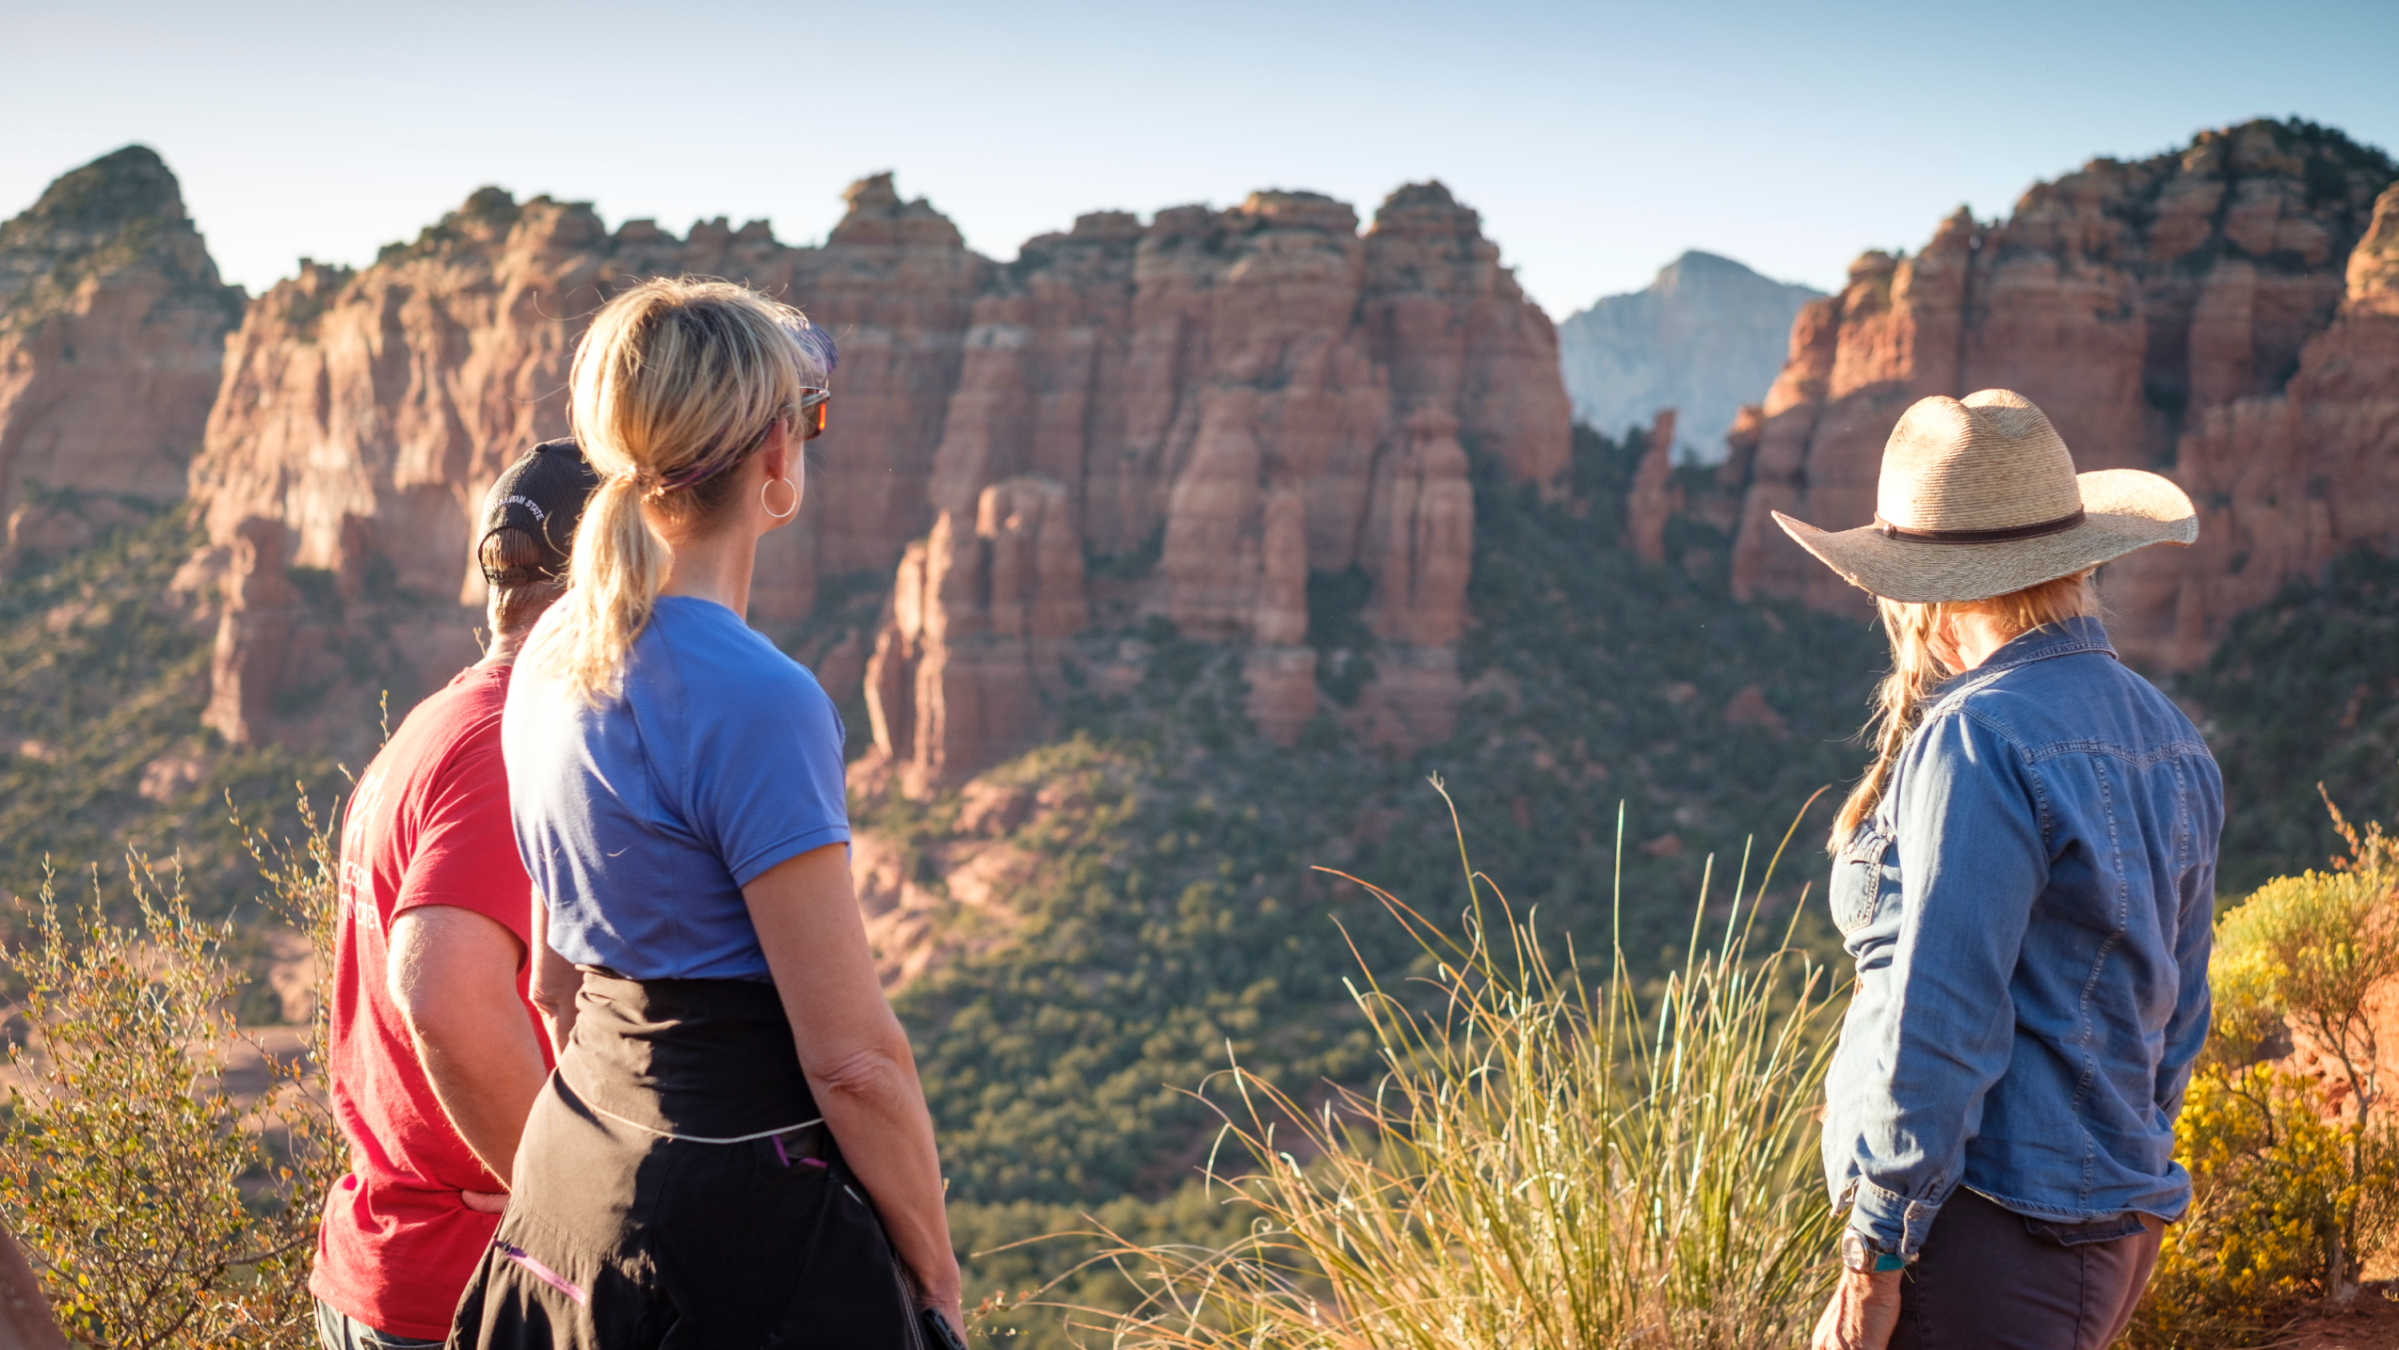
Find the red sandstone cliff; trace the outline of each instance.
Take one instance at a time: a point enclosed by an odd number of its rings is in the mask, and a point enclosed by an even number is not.
[[[1369,737],[1411,743],[1446,736],[1461,692],[1455,662],[1473,534],[1466,444],[1475,444],[1518,480],[1550,482],[1566,463],[1568,416],[1550,324],[1517,288],[1474,216],[1436,183],[1394,192],[1363,237],[1351,207],[1310,192],[1260,192],[1234,209],[1171,208],[1145,226],[1121,212],[1083,216],[1070,233],[1037,237],[975,307],[965,362],[932,473],[933,535],[905,561],[867,680],[879,751],[912,788],[972,775],[1036,735],[1072,653],[1056,640],[1080,630],[1094,601],[1116,619],[1162,615],[1186,636],[1245,644],[1251,716],[1271,735],[1288,740],[1319,708],[1305,594],[1309,572],[1361,569],[1374,583],[1364,618],[1379,641],[1378,679],[1348,716]],[[1112,560],[1105,593],[1086,597],[1082,551]]]
[[[344,595],[382,600],[383,621],[413,605],[443,617],[417,659],[423,677],[437,677],[473,653],[453,605],[481,602],[481,578],[469,567],[470,525],[485,487],[525,446],[564,432],[567,365],[583,325],[611,291],[635,277],[689,273],[733,278],[792,299],[835,334],[843,351],[836,406],[802,528],[777,535],[762,555],[752,618],[768,628],[795,624],[813,605],[818,577],[885,568],[926,521],[923,486],[961,354],[967,309],[989,265],[967,251],[954,227],[921,201],[902,202],[885,174],[850,188],[848,214],[821,248],[779,245],[763,220],[732,230],[720,218],[679,239],[639,219],[609,233],[588,206],[483,190],[411,244],[392,247],[362,272],[310,265],[257,300],[228,346],[223,381],[190,482],[226,575],[210,723],[236,741],[255,735],[277,695],[340,679],[342,636],[304,633],[258,598],[282,596],[278,581],[252,581],[256,568],[329,570]]]
[[[2237,614],[2269,601],[2286,580],[2317,573],[2338,554],[2359,549],[2399,556],[2399,182],[2381,193],[2369,228],[2348,260],[2346,295],[2330,326],[2308,339],[2283,393],[2244,396],[2209,408],[2182,437],[2172,473],[2201,508],[2201,539],[2181,556],[2136,555],[2119,566],[2109,584],[2113,604],[2141,618],[2148,655],[2172,667],[2189,667],[2207,659]]]
[[[1004,269],[968,253],[954,227],[923,202],[902,202],[886,174],[851,188],[848,214],[820,248],[781,246],[765,225],[700,224],[683,240],[636,220],[609,234],[587,206],[488,190],[358,273],[311,265],[255,302],[228,347],[223,385],[191,481],[213,544],[191,571],[223,596],[209,723],[236,740],[259,735],[312,692],[374,675],[405,690],[472,656],[457,606],[481,600],[467,534],[482,490],[521,447],[563,431],[567,366],[582,325],[612,289],[639,275],[724,275],[790,297],[840,340],[834,412],[801,526],[768,542],[751,620],[786,631],[809,615],[820,579],[901,565],[865,678],[881,757],[913,788],[969,776],[1039,737],[1087,632],[1162,615],[1187,636],[1244,645],[1255,719],[1284,740],[1319,710],[1306,599],[1310,571],[1363,572],[1378,678],[1343,714],[1366,736],[1409,744],[1446,735],[1461,693],[1455,662],[1473,534],[1468,446],[1520,481],[1553,482],[1566,463],[1568,415],[1551,324],[1519,291],[1471,212],[1435,183],[1394,192],[1362,235],[1351,207],[1313,193],[1261,192],[1238,208],[1085,215],[1070,233],[1037,237]],[[1086,594],[1085,555],[1109,560]]]
[[[1773,509],[1832,528],[1870,521],[1881,448],[1900,412],[1918,397],[2002,386],[2020,391],[2045,408],[2085,468],[2135,466],[2171,472],[2205,512],[2199,548],[2152,551],[2114,569],[2108,583],[2120,645],[2134,658],[2174,668],[2203,661],[2231,617],[2344,548],[2399,546],[2388,484],[2399,458],[2391,417],[2390,334],[2377,308],[2377,262],[2352,266],[2352,252],[2381,258],[2373,202],[2395,175],[2390,160],[2316,127],[2260,121],[2200,136],[2186,151],[2135,163],[2102,160],[2027,193],[2006,223],[1977,223],[1962,210],[1912,259],[1865,254],[1842,294],[1809,305],[1793,326],[1790,360],[1766,398],[1758,425],[1738,428],[1733,459],[1749,458],[1751,476],[1733,556],[1736,593],[1797,596],[1826,608],[1859,608],[1863,598],[1798,550],[1771,523]]]
[[[124,497],[160,504],[179,499],[217,387],[224,337],[241,315],[241,291],[223,284],[183,206],[177,180],[153,151],[131,145],[60,177],[27,212],[0,226],[0,517],[7,521],[7,551],[72,547],[124,510],[111,499]]]

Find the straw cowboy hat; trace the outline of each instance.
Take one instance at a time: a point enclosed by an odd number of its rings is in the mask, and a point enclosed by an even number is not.
[[[1929,396],[1909,407],[1891,434],[1881,462],[1875,524],[1829,532],[1775,512],[1774,519],[1795,541],[1851,583],[1878,596],[1905,602],[1971,601],[2003,595],[2090,568],[2154,543],[2190,544],[2198,537],[2194,506],[2183,490],[2161,475],[2127,468],[2076,474],[2070,452],[2040,409],[2012,390],[1984,390],[1963,399]]]

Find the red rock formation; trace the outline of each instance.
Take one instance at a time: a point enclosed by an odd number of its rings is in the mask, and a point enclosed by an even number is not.
[[[956,230],[922,201],[901,202],[885,174],[852,187],[848,214],[822,248],[784,247],[761,220],[732,231],[723,220],[698,224],[684,240],[634,220],[610,234],[587,205],[537,198],[520,205],[498,189],[485,189],[420,237],[359,272],[311,265],[255,302],[229,347],[223,383],[191,481],[218,549],[248,537],[254,545],[228,572],[220,651],[244,654],[219,666],[214,725],[248,734],[260,725],[228,710],[259,707],[276,691],[226,687],[222,680],[285,680],[294,664],[271,630],[247,631],[246,567],[329,569],[347,593],[388,592],[436,605],[480,603],[481,579],[469,565],[470,525],[487,484],[527,445],[565,432],[566,370],[583,325],[607,295],[635,277],[692,273],[737,279],[794,300],[840,339],[843,358],[835,409],[801,528],[777,534],[762,553],[751,618],[765,626],[789,626],[809,613],[818,576],[885,568],[926,521],[923,486],[962,351],[966,312],[988,265],[965,250]],[[282,525],[283,555],[260,553],[252,520]],[[463,643],[470,614],[454,624]]]
[[[1797,596],[1822,607],[1860,609],[1863,598],[1788,542],[1770,522],[1773,509],[1833,528],[1870,520],[1881,447],[1901,411],[1920,396],[2012,387],[2042,405],[2086,468],[2133,466],[2173,470],[2200,498],[2211,438],[2265,437],[2266,406],[2325,396],[2303,371],[2314,343],[2343,304],[2345,263],[2394,167],[2384,157],[2308,125],[2257,122],[2203,135],[2186,151],[2133,164],[2104,160],[2027,193],[2006,223],[1979,224],[1961,210],[1915,258],[1864,255],[1842,294],[1808,306],[1793,327],[1790,360],[1765,400],[1733,562],[1736,593]],[[2210,550],[2228,531],[2203,521],[2201,550],[2145,556],[2110,579],[2120,644],[2135,658],[2178,666],[2204,657],[2233,593],[2269,595],[2313,547]],[[2273,481],[2304,495],[2308,475],[2285,458],[2250,461],[2251,486]],[[2195,598],[2175,578],[2215,567],[2241,579],[2222,594]],[[2350,531],[2337,546],[2371,543],[2370,533]]]
[[[2287,579],[2315,574],[2340,553],[2362,548],[2399,555],[2399,183],[2378,200],[2370,228],[2349,259],[2346,296],[2331,325],[2308,340],[2284,393],[2241,397],[2207,410],[2183,436],[2173,472],[2202,511],[2200,541],[2188,551],[2151,550],[2119,563],[2108,583],[2112,604],[2138,625],[2133,634],[2142,654],[2170,667],[2191,667],[2205,661],[2239,613],[2269,601]]]
[[[781,539],[794,556],[789,585],[769,611],[754,604],[754,620],[771,624],[796,623],[814,603],[812,576],[830,577],[863,571],[886,573],[904,544],[928,526],[927,483],[962,363],[970,306],[988,281],[991,264],[966,249],[956,228],[922,198],[902,201],[886,172],[860,181],[844,193],[848,210],[820,250],[787,249],[793,275],[783,294],[836,336],[840,347],[836,407],[812,474],[813,508],[805,528],[768,536],[769,547]]]
[[[1307,604],[1310,571],[1364,571],[1381,680],[1350,716],[1369,736],[1410,743],[1445,736],[1462,692],[1454,669],[1473,534],[1468,446],[1517,479],[1548,484],[1565,465],[1568,416],[1549,322],[1523,297],[1470,212],[1435,183],[1401,189],[1362,236],[1352,208],[1313,193],[1262,192],[1232,211],[1178,207],[1149,223],[1108,211],[1032,241],[1004,270],[974,257],[930,206],[900,201],[886,174],[851,189],[848,215],[819,249],[779,246],[764,225],[701,224],[682,240],[635,220],[608,234],[587,206],[488,191],[359,273],[312,266],[257,301],[235,339],[193,487],[204,506],[225,597],[212,721],[233,736],[258,735],[277,697],[346,643],[260,577],[258,569],[322,569],[379,621],[481,600],[467,533],[482,490],[523,445],[562,432],[567,365],[583,322],[612,289],[637,276],[691,272],[731,277],[793,298],[841,340],[833,418],[801,528],[770,538],[753,595],[753,623],[785,628],[808,616],[818,578],[889,566],[914,534],[868,668],[873,720],[886,761],[912,789],[965,777],[1038,737],[1067,677],[1067,642],[1090,625],[1083,556],[1105,558],[1099,599],[1112,624],[1163,615],[1188,636],[1247,645],[1252,717],[1285,740],[1318,711]],[[424,655],[428,678],[462,649]]]
[[[1683,504],[1674,488],[1672,458],[1677,417],[1673,408],[1658,412],[1648,436],[1648,444],[1638,464],[1626,498],[1626,536],[1634,554],[1646,562],[1663,562],[1665,557],[1665,528],[1670,517],[1681,512]]]
[[[1245,644],[1250,716],[1271,736],[1288,742],[1319,708],[1307,614],[1308,573],[1361,568],[1375,584],[1364,618],[1380,641],[1379,680],[1350,716],[1367,736],[1410,744],[1446,736],[1462,692],[1454,667],[1473,538],[1467,443],[1519,480],[1551,482],[1566,463],[1568,415],[1549,322],[1523,298],[1470,211],[1432,183],[1394,192],[1362,238],[1352,208],[1312,192],[1259,192],[1235,210],[1167,209],[1146,227],[1121,212],[1083,216],[1071,232],[1037,237],[975,308],[964,369],[951,402],[930,488],[934,511],[959,520],[984,486],[1031,473],[1064,490],[1058,510],[1084,548],[1109,561],[1111,610],[1165,616],[1187,637]],[[877,743],[915,787],[965,776],[1039,734],[1039,721],[1006,724],[949,713],[954,660],[924,643],[950,593],[930,580],[956,528],[927,542],[927,563],[903,565],[900,590],[925,595],[922,612],[895,600],[868,682],[882,704]],[[964,695],[976,707],[995,676],[979,664]],[[1041,690],[1060,676],[1047,665],[1016,685]]]
[[[1063,484],[1026,474],[983,488],[972,516],[944,509],[927,539],[908,546],[867,675],[868,707],[877,744],[897,770],[903,791],[921,793],[939,782],[961,780],[1004,759],[1045,723],[1046,702],[1056,694],[1068,642],[1085,627],[1082,553]]]
[[[131,145],[60,177],[26,213],[0,226],[0,516],[7,520],[9,550],[72,547],[112,520],[113,496],[163,503],[179,499],[217,387],[224,338],[241,314],[241,291],[221,283],[200,235],[186,215],[174,175],[150,149]]]
[[[274,561],[287,553],[286,531],[279,521],[255,518],[241,523],[228,550],[221,595],[223,610],[212,660],[212,697],[202,720],[235,744],[250,741],[270,720],[272,695],[280,685],[300,600],[286,570]]]
[[[1386,198],[1366,236],[1368,329],[1376,359],[1391,366],[1394,393],[1405,412],[1427,403],[1455,413],[1458,436],[1501,464],[1516,481],[1552,484],[1567,466],[1572,408],[1558,371],[1558,345],[1554,324],[1524,297],[1510,270],[1500,266],[1498,246],[1481,236],[1479,214],[1457,202],[1440,182],[1405,185]]]

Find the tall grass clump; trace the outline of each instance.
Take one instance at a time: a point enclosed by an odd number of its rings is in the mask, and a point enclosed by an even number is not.
[[[0,957],[26,989],[27,1039],[11,1050],[10,1108],[0,1126],[0,1209],[20,1236],[69,1337],[96,1348],[313,1346],[313,1304],[306,1290],[323,1196],[348,1159],[314,1067],[324,1062],[324,998],[306,1058],[279,1060],[251,1041],[267,1068],[267,1089],[252,1100],[239,1099],[223,1080],[228,1059],[247,1040],[231,1012],[249,976],[230,955],[235,923],[197,919],[178,873],[128,854],[129,923],[111,921],[96,876],[90,905],[66,910],[45,883],[30,942]],[[315,938],[320,981],[328,972],[336,858],[329,832],[301,800],[301,842],[247,836],[269,883],[267,908]]]
[[[1109,1256],[1146,1297],[1130,1314],[1083,1313],[1078,1326],[1128,1350],[1350,1350],[1751,1346],[1800,1340],[1830,1289],[1836,1219],[1817,1172],[1818,1104],[1834,1038],[1827,977],[1788,940],[1760,953],[1751,942],[1766,883],[1747,893],[1746,861],[1720,936],[1711,931],[1704,884],[1682,964],[1645,983],[1617,944],[1593,982],[1465,859],[1467,902],[1454,932],[1432,923],[1389,892],[1362,882],[1419,943],[1430,973],[1391,987],[1369,969],[1351,988],[1380,1048],[1381,1081],[1365,1092],[1339,1091],[1313,1105],[1236,1067],[1223,1135],[1247,1166],[1209,1162],[1208,1174],[1257,1214],[1247,1238],[1219,1250],[1124,1244]]]

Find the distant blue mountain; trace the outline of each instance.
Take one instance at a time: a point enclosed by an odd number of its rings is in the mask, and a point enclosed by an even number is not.
[[[1785,360],[1790,329],[1799,309],[1822,294],[1804,286],[1774,281],[1733,260],[1690,250],[1660,271],[1651,285],[1642,291],[1606,297],[1561,323],[1560,340],[1562,375],[1578,418],[1613,436],[1636,423],[1646,425],[1660,408],[1678,409],[1678,442],[1704,461],[1719,461],[1725,453],[1724,438],[1740,405],[1761,401]]]

